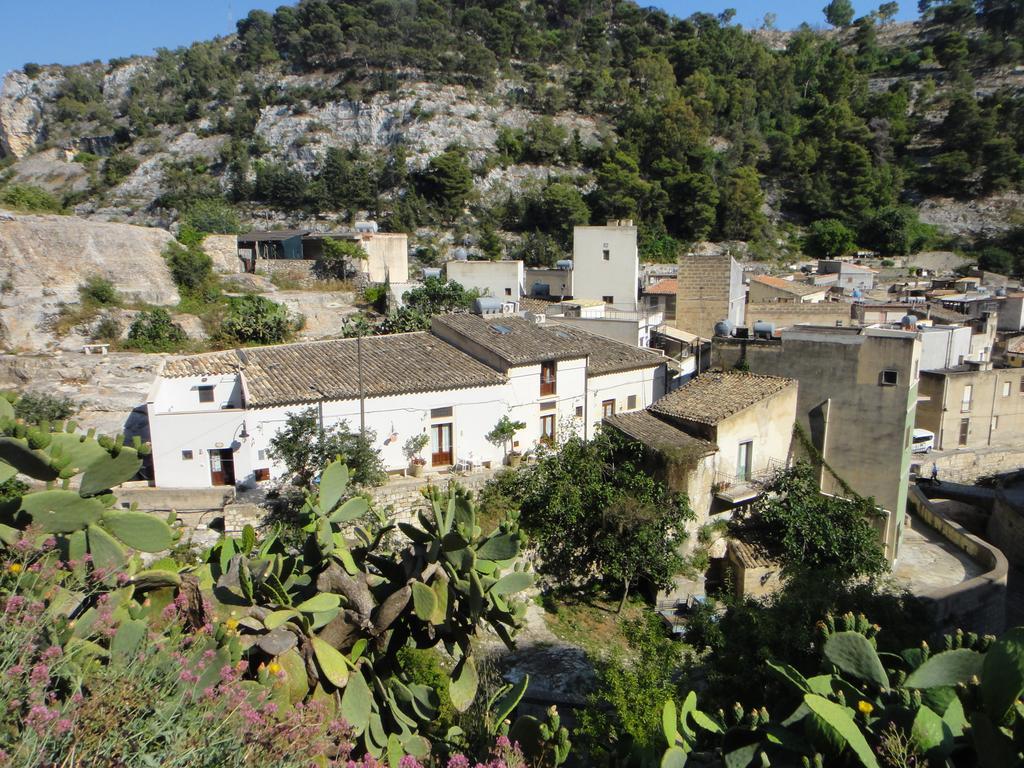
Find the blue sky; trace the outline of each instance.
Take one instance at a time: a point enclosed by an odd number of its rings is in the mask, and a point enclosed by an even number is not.
[[[150,53],[157,47],[171,48],[234,31],[236,20],[255,8],[271,10],[281,4],[281,0],[18,0],[7,0],[3,5],[4,32],[0,34],[0,74],[28,62],[73,64],[91,60]],[[717,13],[728,7],[737,9],[736,22],[749,26],[759,26],[766,12],[771,11],[777,15],[776,26],[783,29],[795,27],[805,20],[816,27],[825,24],[820,9],[825,0],[807,3],[700,0],[662,0],[655,4],[678,16],[687,16],[697,11]],[[916,0],[901,0],[901,19],[914,17]],[[855,2],[858,14],[870,11],[879,4],[875,2]]]

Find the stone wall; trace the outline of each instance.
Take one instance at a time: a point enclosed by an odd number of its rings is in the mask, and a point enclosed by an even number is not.
[[[373,502],[379,509],[392,508],[389,516],[390,522],[414,522],[416,510],[427,509],[427,504],[421,491],[430,484],[445,492],[451,482],[456,482],[463,487],[474,492],[479,492],[498,471],[498,469],[477,471],[466,475],[437,475],[420,478],[409,478],[393,480],[387,484],[371,491]]]
[[[689,254],[680,260],[677,281],[677,299],[675,327],[705,338],[712,338],[715,322],[729,318],[730,290],[733,258],[727,253],[715,254]]]
[[[1003,551],[1009,561],[1016,567],[1024,566],[1024,517],[1019,507],[1015,507],[1004,495],[998,495],[994,501],[986,529],[986,538]]]
[[[838,323],[845,326],[851,324],[851,305],[839,302],[801,303],[789,302],[755,302],[747,304],[746,315],[748,326],[758,321],[773,323],[777,329],[802,323],[809,324],[834,326]]]
[[[313,270],[316,263],[314,260],[292,259],[273,259],[257,258],[255,268],[257,272],[272,276],[276,274],[284,276],[297,281],[312,283],[315,279]]]
[[[929,501],[915,485],[908,493],[907,505],[921,519],[986,569],[984,573],[957,585],[917,595],[928,607],[934,626],[946,632],[959,628],[978,632],[998,634],[1005,628],[1006,612],[1006,590],[1008,571],[1008,560],[999,549],[969,532],[959,524],[945,517],[934,503]]]
[[[979,478],[1018,470],[1024,466],[1024,446],[994,446],[973,450],[963,450],[945,453],[913,454],[911,471],[923,476],[930,476],[932,464],[936,464],[939,470],[939,479],[966,484],[974,484]]]

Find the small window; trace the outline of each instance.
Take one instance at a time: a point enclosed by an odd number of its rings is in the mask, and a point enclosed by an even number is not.
[[[610,259],[610,249],[608,248],[604,248],[602,252],[602,256],[604,261],[609,261]]]
[[[194,459],[194,455],[192,450],[182,450],[181,457],[183,461],[190,461]]]
[[[584,412],[583,406],[577,406],[575,409],[575,414],[576,418],[583,418]]]
[[[613,304],[614,302],[614,296],[612,295],[606,295],[602,297],[603,302],[607,304]]]
[[[959,434],[959,440],[958,442],[959,446],[966,446],[968,441],[970,424],[970,418],[961,419]]]
[[[616,402],[613,398],[602,402],[602,413],[603,417],[608,417],[614,415],[616,410]]]
[[[453,416],[453,407],[445,407],[432,409],[431,410],[430,414],[432,419],[441,418],[448,418]]]
[[[540,384],[540,394],[542,397],[556,395],[556,379],[557,365],[555,361],[550,361],[541,363]]]
[[[254,471],[254,479],[258,482],[266,481],[270,480],[270,472],[269,468],[255,468]]]
[[[264,449],[260,449],[262,450],[258,450],[258,460],[263,461],[267,459],[267,451]]]
[[[540,411],[548,411],[555,410],[557,406],[557,401],[548,401],[540,404]]]
[[[510,288],[505,288],[504,290],[505,296],[511,296],[512,294],[512,289]]]
[[[973,385],[965,385],[962,393],[961,410],[962,413],[966,413],[970,412],[972,407]]]
[[[1008,397],[1011,392],[1011,381],[1004,381],[1002,387],[1002,397]]]
[[[898,371],[890,369],[881,371],[881,385],[886,386],[896,386],[898,383]]]
[[[210,403],[214,402],[214,387],[207,385],[198,387],[199,401],[201,403]]]
[[[556,434],[555,429],[555,416],[553,415],[546,415],[541,417],[541,435],[540,442],[550,447],[554,447]]]
[[[637,395],[629,395],[627,399],[627,409],[635,409],[637,406]]]

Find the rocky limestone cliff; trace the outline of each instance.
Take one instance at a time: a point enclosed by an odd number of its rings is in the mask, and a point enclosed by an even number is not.
[[[53,340],[46,330],[47,320],[58,312],[62,302],[76,302],[79,298],[78,288],[91,276],[100,276],[110,280],[125,298],[160,305],[178,304],[179,295],[161,253],[173,237],[165,230],[85,220],[71,216],[0,214],[0,319],[4,348],[34,351],[52,346]]]
[[[21,71],[11,71],[3,80],[0,101],[0,155],[9,155],[20,158],[30,153],[45,136],[45,127],[43,117],[43,104],[52,100],[62,77],[58,72],[44,73],[33,79]]]

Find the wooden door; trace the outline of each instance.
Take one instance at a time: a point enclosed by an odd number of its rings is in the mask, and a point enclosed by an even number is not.
[[[453,462],[452,423],[444,423],[431,425],[432,466],[442,466],[451,465]]]
[[[215,486],[233,486],[235,483],[235,478],[233,462],[233,453],[231,449],[211,449],[208,451],[210,458],[211,483]]]

